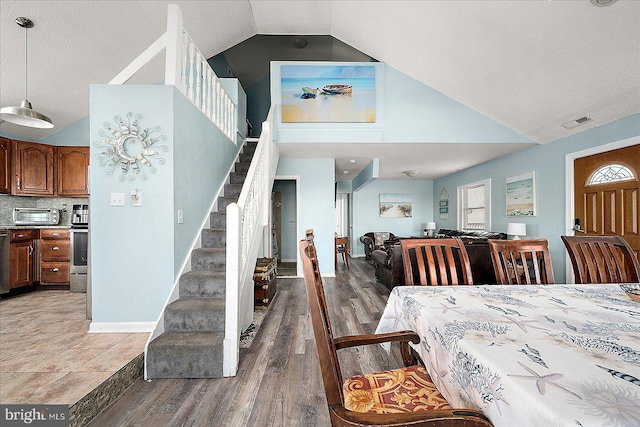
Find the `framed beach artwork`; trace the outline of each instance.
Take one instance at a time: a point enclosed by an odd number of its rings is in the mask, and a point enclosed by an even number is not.
[[[407,218],[412,217],[412,198],[411,194],[406,193],[379,193],[379,216],[383,218]]]
[[[281,114],[283,123],[374,123],[376,119],[375,80],[375,67],[371,65],[299,65],[282,65],[280,69],[281,89]]]
[[[506,213],[507,217],[526,216],[536,216],[535,172],[533,171],[520,175],[507,178],[506,183]]]

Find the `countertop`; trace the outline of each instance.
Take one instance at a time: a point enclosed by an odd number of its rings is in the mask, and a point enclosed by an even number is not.
[[[22,225],[16,225],[10,224],[12,225],[0,225],[0,230],[9,230],[32,229],[70,229],[72,225],[48,225],[44,226]]]

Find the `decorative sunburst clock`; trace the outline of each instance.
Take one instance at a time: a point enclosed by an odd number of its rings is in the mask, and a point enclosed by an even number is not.
[[[155,174],[157,169],[152,162],[156,162],[160,165],[165,165],[165,159],[158,156],[158,150],[166,152],[170,149],[165,145],[154,145],[159,141],[165,142],[167,138],[164,134],[152,138],[152,133],[159,133],[161,127],[157,125],[140,131],[140,121],[143,115],[130,112],[127,115],[128,122],[126,125],[119,115],[115,116],[114,120],[117,126],[113,127],[110,122],[104,122],[99,134],[103,139],[99,141],[93,141],[94,146],[104,150],[96,155],[99,165],[105,167],[105,172],[111,176],[119,166],[122,173],[118,176],[120,181],[133,181],[139,175],[142,180],[148,179],[147,172]]]

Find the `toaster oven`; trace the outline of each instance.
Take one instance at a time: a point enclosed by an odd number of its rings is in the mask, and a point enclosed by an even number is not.
[[[16,225],[55,225],[59,224],[60,218],[60,210],[51,208],[14,208],[13,213],[13,223]]]

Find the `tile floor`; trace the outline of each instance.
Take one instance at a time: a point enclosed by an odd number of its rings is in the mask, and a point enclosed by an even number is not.
[[[86,294],[55,290],[46,290],[29,293],[13,298],[0,300],[0,403],[5,404],[31,403],[36,404],[74,404],[141,353],[149,335],[145,333],[88,334],[90,321],[86,319]]]

